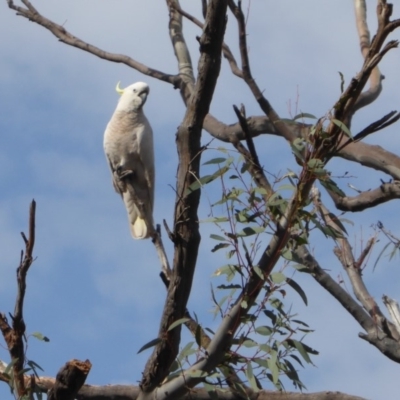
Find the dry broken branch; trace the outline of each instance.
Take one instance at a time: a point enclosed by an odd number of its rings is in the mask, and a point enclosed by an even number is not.
[[[25,347],[24,343],[25,335],[25,322],[23,316],[24,300],[26,288],[26,279],[27,273],[33,261],[33,250],[35,242],[35,222],[36,202],[32,200],[29,213],[29,235],[27,239],[23,231],[21,234],[26,245],[25,254],[21,251],[21,261],[17,271],[17,282],[18,288],[14,312],[11,316],[12,322],[10,326],[4,313],[0,313],[0,328],[6,343],[12,363],[13,379],[12,386],[19,397],[22,397],[27,394],[27,390],[22,372],[25,364]]]
[[[53,387],[49,391],[47,397],[48,400],[75,400],[89,373],[92,365],[89,360],[83,361],[75,360],[75,359],[66,363],[58,372]]]

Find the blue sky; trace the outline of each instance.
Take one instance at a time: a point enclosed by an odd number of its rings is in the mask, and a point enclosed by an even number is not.
[[[15,15],[2,0],[0,4],[0,129],[2,140],[0,151],[0,275],[0,312],[13,311],[16,290],[15,273],[23,243],[19,233],[27,230],[28,206],[33,197],[37,202],[37,236],[35,250],[36,260],[29,271],[25,311],[28,332],[40,331],[51,339],[48,344],[29,339],[28,357],[44,367],[46,375],[53,375],[70,358],[90,359],[93,365],[88,381],[92,384],[137,383],[149,353],[135,354],[142,345],[156,336],[165,294],[159,275],[158,261],[150,241],[136,242],[131,239],[122,202],[114,192],[102,147],[103,132],[119,98],[114,89],[117,80],[124,86],[139,80],[147,81],[152,89],[145,110],[154,130],[157,175],[156,182],[155,220],[159,222],[164,218],[172,224],[176,167],[175,132],[185,112],[178,92],[168,85],[146,77],[124,66],[107,62],[58,42],[48,31]],[[294,104],[299,93],[299,110],[323,117],[340,94],[340,70],[348,82],[362,64],[351,3],[344,0],[331,1],[309,0],[305,2],[281,1],[251,2],[248,37],[253,74],[265,94],[282,117],[289,118],[288,103]],[[303,320],[317,331],[306,341],[321,352],[314,360],[315,366],[302,371],[301,377],[309,390],[340,390],[373,399],[389,398],[398,388],[398,366],[356,336],[361,329],[345,311],[307,276],[296,275],[296,279],[308,293],[309,306],[305,307],[296,295],[289,293],[288,299]],[[171,73],[178,72],[167,32],[168,14],[164,2],[72,0],[55,2],[38,0],[33,3],[44,15],[65,26],[74,35],[108,51],[126,54],[147,65]],[[208,311],[212,307],[209,285],[210,275],[224,262],[223,255],[210,253],[212,226],[203,226],[202,245],[189,306],[210,329],[218,326]],[[400,52],[396,49],[387,55],[380,66],[385,78],[383,92],[376,103],[356,116],[353,126],[354,132],[400,106]],[[245,85],[231,74],[225,60],[210,112],[226,123],[236,122],[231,104],[245,103],[248,115],[262,114]],[[351,242],[358,250],[361,237],[365,242],[372,232],[370,226],[380,220],[399,235],[397,201],[362,214],[345,216],[355,224],[348,227]],[[372,266],[365,271],[364,278],[372,294],[379,302],[383,293],[399,300],[400,271],[396,263],[384,259],[372,274]],[[266,136],[255,139],[261,160],[267,171],[278,173],[294,167],[289,148],[283,140]],[[362,189],[375,188],[386,176],[336,159],[328,166],[337,176],[349,170],[354,177],[348,182]],[[331,251],[333,242],[320,238],[314,244],[313,251],[323,267],[329,270],[336,279],[343,272]],[[368,138],[369,143],[378,144],[400,155],[399,124]],[[198,29],[185,22],[186,37],[196,66],[198,53]],[[230,14],[226,41],[237,55],[235,23]],[[201,219],[208,215],[207,196],[213,196],[211,187],[206,189],[200,211]],[[198,15],[199,11],[191,0],[181,0],[182,7]],[[370,2],[370,31],[375,29],[374,2]],[[0,398],[12,398],[6,385],[0,385]],[[0,359],[8,361],[7,351],[0,346]],[[168,254],[172,256],[172,248],[165,238]],[[210,136],[204,132],[203,143],[209,142]],[[395,16],[400,16],[400,9],[395,6]],[[391,38],[399,39],[399,31]],[[339,181],[346,188],[347,181]]]

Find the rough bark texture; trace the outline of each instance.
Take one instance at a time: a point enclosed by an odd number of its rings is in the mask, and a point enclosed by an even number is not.
[[[79,391],[84,383],[91,368],[91,364],[89,360],[84,361],[74,360],[70,360],[58,371],[53,387],[49,391],[47,396],[48,400],[75,400]]]
[[[219,73],[221,61],[221,48],[225,30],[227,1],[209,1],[203,35],[200,39],[200,49],[201,55],[198,68],[198,78],[183,121],[178,130],[176,139],[179,158],[179,163],[177,181],[173,238],[175,247],[172,278],[170,282],[159,333],[159,337],[162,341],[155,349],[146,366],[143,378],[140,385],[144,392],[150,392],[155,389],[168,374],[170,365],[178,354],[180,339],[181,325],[168,332],[169,326],[175,321],[183,317],[185,313],[187,301],[190,293],[200,240],[197,212],[200,196],[200,190],[191,191],[189,186],[200,178],[200,164],[201,148],[200,141],[204,118],[208,112]],[[189,388],[182,388],[185,393]]]

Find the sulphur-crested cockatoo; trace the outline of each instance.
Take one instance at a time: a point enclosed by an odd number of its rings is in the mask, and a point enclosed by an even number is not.
[[[141,81],[122,89],[117,85],[117,92],[121,95],[115,111],[108,124],[104,134],[104,150],[112,172],[114,188],[122,197],[127,210],[131,233],[134,239],[144,239],[150,237],[154,230],[152,217],[154,198],[154,178],[155,174],[154,161],[153,138],[152,129],[143,111],[143,107],[149,93],[149,86]]]

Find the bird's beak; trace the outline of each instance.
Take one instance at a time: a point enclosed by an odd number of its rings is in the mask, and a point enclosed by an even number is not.
[[[139,96],[142,96],[144,94],[147,96],[149,93],[149,87],[147,87],[143,89],[139,94]]]
[[[120,80],[117,84],[116,89],[117,93],[121,95],[124,93],[124,90],[120,88]]]

